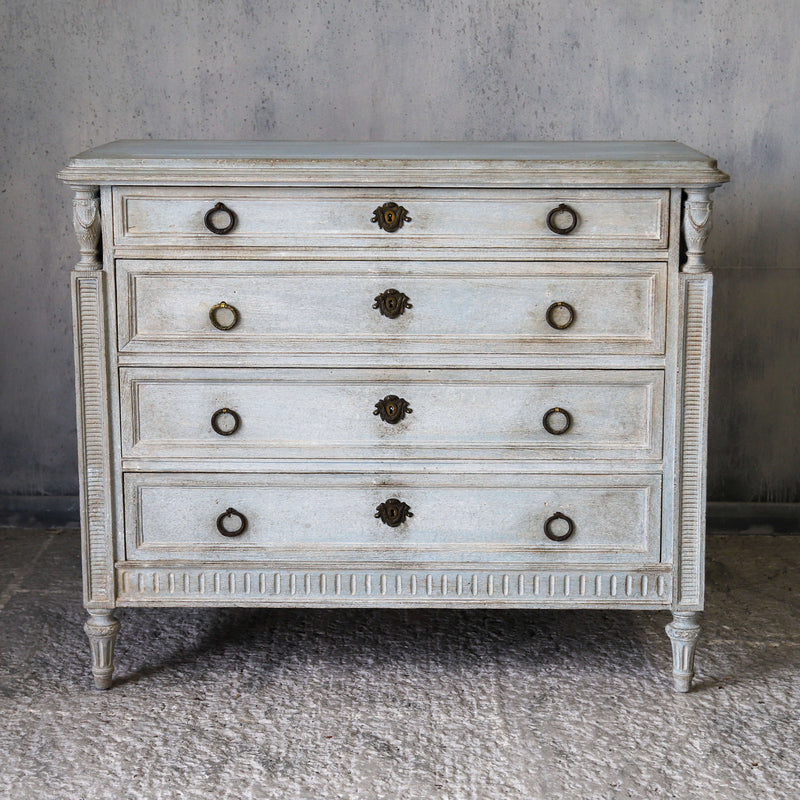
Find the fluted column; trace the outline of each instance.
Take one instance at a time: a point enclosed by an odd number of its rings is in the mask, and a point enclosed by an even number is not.
[[[673,615],[673,621],[666,626],[665,630],[671,641],[672,646],[674,687],[677,692],[689,692],[694,674],[694,657],[696,645],[700,632],[699,617],[698,612],[683,612],[675,611]]]
[[[111,609],[89,609],[90,616],[84,628],[89,638],[92,658],[92,671],[94,676],[95,686],[99,689],[107,689],[111,687],[112,683],[114,648],[116,636],[120,628],[120,623],[114,617]]]

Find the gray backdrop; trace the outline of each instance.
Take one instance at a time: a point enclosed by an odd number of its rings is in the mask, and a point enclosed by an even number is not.
[[[149,0],[4,0],[0,12],[2,80],[0,84],[0,151],[5,173],[0,195],[0,495],[74,494],[77,488],[68,273],[78,254],[71,227],[71,195],[54,177],[69,155],[115,138],[460,139],[678,139],[715,156],[734,182],[717,191],[709,259],[716,268],[709,472],[709,499],[800,501],[800,453],[797,418],[800,407],[800,186],[798,182],[800,114],[800,4],[795,0],[631,0],[627,2],[428,0],[363,1]]]

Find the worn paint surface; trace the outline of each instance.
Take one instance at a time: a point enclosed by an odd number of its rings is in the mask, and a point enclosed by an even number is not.
[[[69,155],[115,138],[456,139],[678,139],[716,156],[735,182],[716,193],[715,227],[707,260],[719,270],[711,418],[710,498],[733,499],[800,499],[796,417],[797,391],[797,316],[762,304],[764,293],[780,300],[800,284],[800,194],[796,191],[800,154],[795,145],[799,97],[795,86],[779,77],[800,73],[800,51],[795,46],[800,6],[792,0],[714,4],[667,0],[658,4],[590,4],[552,0],[488,3],[464,1],[387,4],[372,2],[221,3],[137,0],[122,4],[63,0],[7,0],[0,9],[0,28],[7,33],[0,54],[4,181],[0,193],[0,336],[2,343],[0,394],[0,493],[75,493],[76,457],[67,270],[77,258],[69,214],[70,194],[54,177]],[[726,283],[754,290],[725,292]],[[743,352],[749,372],[741,373]]]

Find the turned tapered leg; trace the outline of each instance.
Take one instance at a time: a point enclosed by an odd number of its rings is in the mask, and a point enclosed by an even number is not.
[[[85,625],[85,630],[89,638],[92,657],[92,668],[95,685],[98,689],[107,689],[111,687],[112,682],[114,647],[116,636],[120,628],[120,623],[114,618],[112,609],[89,609],[90,618]]]
[[[674,687],[677,692],[689,692],[691,684],[694,673],[694,658],[696,643],[700,633],[699,616],[698,612],[685,612],[675,611],[673,615],[673,621],[666,626],[665,630],[671,641],[673,660],[673,675]]]

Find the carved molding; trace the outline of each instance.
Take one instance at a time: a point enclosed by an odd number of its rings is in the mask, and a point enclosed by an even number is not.
[[[92,658],[92,671],[94,676],[95,684],[98,689],[106,689],[110,688],[112,680],[114,648],[116,636],[120,628],[120,624],[113,616],[112,609],[98,609],[89,611],[90,616],[84,627],[86,633],[89,638]]]
[[[689,692],[691,683],[694,673],[694,660],[696,643],[700,633],[700,627],[698,623],[698,614],[693,612],[674,612],[673,621],[666,626],[665,630],[671,641],[673,660],[673,678],[675,690],[679,692]]]
[[[73,313],[76,354],[76,375],[77,415],[79,450],[79,479],[81,495],[81,518],[85,597],[86,603],[107,603],[113,600],[112,567],[109,497],[109,472],[110,456],[108,438],[108,390],[105,358],[103,272],[74,271],[73,276]]]
[[[702,608],[704,588],[704,553],[706,476],[705,467],[709,366],[709,346],[712,276],[708,274],[694,276],[684,275],[681,280],[685,345],[682,379],[681,406],[681,426],[682,470],[680,496],[679,527],[677,533],[678,552],[677,607]]]
[[[444,570],[293,569],[266,569],[255,567],[206,568],[117,565],[118,598],[121,603],[156,602],[167,604],[184,601],[206,604],[234,601],[238,604],[268,605],[275,604],[300,605],[391,605],[480,603],[486,605],[514,604],[535,606],[561,602],[612,605],[668,605],[671,599],[671,576],[668,572],[599,570],[585,571],[540,571],[448,569]]]
[[[670,624],[666,627],[670,628],[668,632],[670,638],[679,640],[685,642],[692,642],[698,639],[700,632],[699,625],[697,628],[689,629],[681,629]]]
[[[75,193],[73,201],[73,225],[78,240],[81,257],[74,269],[79,270],[102,270],[102,263],[99,255],[101,239],[101,214],[98,187],[94,186],[73,186]]]
[[[712,202],[710,198],[713,186],[700,189],[692,189],[686,190],[686,199],[684,205],[683,231],[686,248],[686,261],[683,267],[683,271],[689,273],[702,273],[708,271],[708,267],[705,262],[705,247],[712,225]]]

